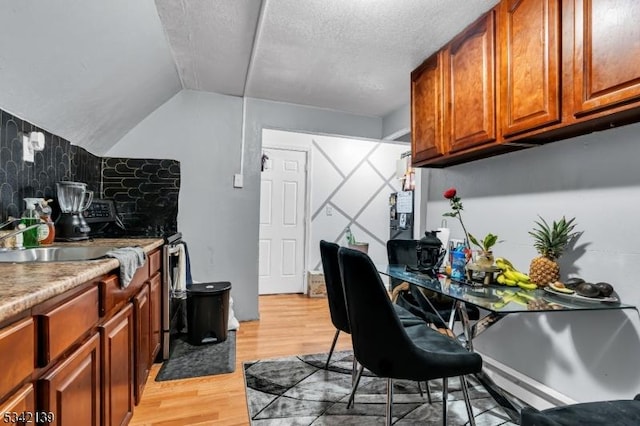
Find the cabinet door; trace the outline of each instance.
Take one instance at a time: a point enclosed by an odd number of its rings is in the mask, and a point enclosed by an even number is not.
[[[559,0],[507,0],[500,5],[499,26],[501,45],[500,65],[501,87],[501,102],[502,134],[508,136],[555,123],[560,121],[560,85]]]
[[[103,425],[127,425],[132,416],[134,406],[133,391],[134,380],[133,355],[133,308],[131,304],[127,304],[120,312],[100,327],[103,381]]]
[[[152,276],[149,282],[150,288],[150,311],[151,315],[150,326],[150,348],[149,365],[151,366],[160,350],[161,342],[161,275],[159,271],[156,274]]]
[[[3,370],[0,376],[0,397],[2,397],[16,388],[31,375],[34,370],[36,353],[35,344],[36,338],[34,321],[31,317],[15,323],[0,330],[0,364]]]
[[[441,63],[443,54],[439,52],[426,60],[422,65],[412,72],[411,79],[411,130],[412,160],[414,164],[438,157],[444,154],[442,139],[443,81],[442,76],[443,68]]]
[[[495,32],[494,11],[491,11],[476,22],[453,40],[446,51],[448,55],[448,76],[445,72],[447,87],[445,99],[448,104],[448,110],[445,115],[446,131],[445,138],[448,138],[450,151],[455,152],[496,141],[495,78]]]
[[[135,339],[134,340],[134,364],[135,384],[134,388],[135,396],[135,403],[139,404],[145,383],[150,370],[149,356],[150,350],[150,317],[149,286],[147,282],[140,291],[133,300],[134,304]]]
[[[100,397],[101,388],[100,371],[99,334],[94,334],[82,345],[47,374],[38,381],[42,411],[53,413],[54,419],[49,425],[54,426],[75,426],[79,425],[96,426],[101,424],[100,416],[101,412]]]
[[[617,106],[628,102],[640,100],[640,24],[640,2],[636,0],[575,0],[574,102],[576,117],[610,107]]]
[[[40,414],[42,413],[38,413],[38,419],[34,418],[35,406],[35,401],[33,385],[29,384],[24,386],[5,402],[0,407],[0,423],[2,422],[16,426],[24,426],[36,423],[36,420],[41,421]]]

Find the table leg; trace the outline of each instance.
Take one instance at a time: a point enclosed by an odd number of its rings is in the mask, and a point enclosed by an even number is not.
[[[472,331],[465,303],[463,302],[457,302],[457,308],[462,325],[465,338],[466,342],[466,347],[468,350],[473,351],[472,335]]]

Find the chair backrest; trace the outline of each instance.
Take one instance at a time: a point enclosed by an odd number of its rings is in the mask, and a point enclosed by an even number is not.
[[[387,241],[387,255],[389,264],[402,264],[417,267],[418,263],[417,250],[417,240],[405,240],[393,239]],[[392,289],[404,281],[395,278],[391,278],[391,287]]]
[[[370,258],[362,252],[342,247],[338,251],[340,265],[354,352],[357,360],[372,372],[381,376],[388,377],[404,362],[411,362],[410,354],[412,345],[392,305],[380,276]]]
[[[346,308],[342,281],[339,264],[338,255],[339,246],[340,245],[322,240],[320,242],[320,252],[326,288],[331,319],[334,326],[343,332],[350,333],[349,325]]]

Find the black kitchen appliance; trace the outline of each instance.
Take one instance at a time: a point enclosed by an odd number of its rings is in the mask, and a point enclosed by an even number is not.
[[[442,243],[436,235],[437,231],[426,231],[424,236],[417,242],[416,249],[418,262],[417,267],[410,269],[420,272],[435,276],[436,273],[445,257],[446,251],[442,246]]]
[[[83,212],[91,205],[93,197],[93,192],[86,189],[88,185],[80,182],[62,181],[56,183],[57,202],[61,213],[55,222],[55,228],[56,232],[55,237],[55,241],[79,241],[89,239],[90,228],[84,218]]]

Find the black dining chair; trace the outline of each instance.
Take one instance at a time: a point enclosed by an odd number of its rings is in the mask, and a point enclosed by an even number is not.
[[[320,242],[320,249],[321,259],[324,275],[331,320],[336,330],[328,356],[325,365],[325,370],[328,369],[339,335],[341,331],[350,334],[350,330],[338,257],[339,245],[322,240]],[[415,316],[401,307],[396,306],[395,309],[404,326],[411,326],[421,324],[425,324],[423,320]],[[357,368],[357,362],[354,356],[352,368],[352,388],[351,395],[354,395],[358,386],[356,382]],[[427,392],[429,404],[431,402],[431,394],[427,383]],[[422,397],[423,394],[422,387],[418,381],[418,389]]]
[[[391,283],[392,291],[397,288],[401,290],[393,292],[397,295],[397,304],[403,307],[415,315],[420,317],[429,323],[433,324],[438,328],[448,328],[443,320],[448,320],[455,302],[450,297],[439,295],[429,295],[417,286],[408,284],[400,289],[398,286],[403,285],[404,281],[391,277]],[[418,240],[407,240],[394,239],[386,241],[388,264],[406,265],[415,269],[418,265],[417,248]],[[469,320],[476,320],[479,318],[479,311],[475,306],[464,306]],[[460,321],[459,312],[456,311],[454,319]]]
[[[585,425],[598,425],[607,426],[611,425],[620,426],[635,426],[640,425],[640,393],[632,400],[622,400],[582,403],[547,409],[540,411],[530,407],[524,408],[521,412],[520,425],[525,426],[565,426],[574,425],[578,426]]]
[[[481,372],[482,358],[476,353],[470,352],[454,339],[444,335],[424,324],[407,327],[403,326],[393,306],[382,281],[371,259],[364,253],[343,247],[339,249],[339,261],[355,358],[361,366],[381,377],[387,378],[387,398],[386,421],[390,426],[392,417],[393,389],[393,379],[403,379],[421,382],[443,378],[443,426],[447,421],[447,378],[460,376],[461,386],[471,425],[475,425],[466,382],[464,375]],[[356,382],[356,387],[362,372],[360,368]]]
[[[350,330],[344,296],[343,287],[338,258],[338,252],[340,245],[322,240],[320,242],[320,249],[321,261],[323,269],[329,308],[331,320],[336,330],[328,357],[324,368],[328,368],[329,363],[339,336],[341,331],[350,334]],[[400,318],[405,326],[408,326],[425,323],[422,319],[414,315],[398,306],[396,309]]]

